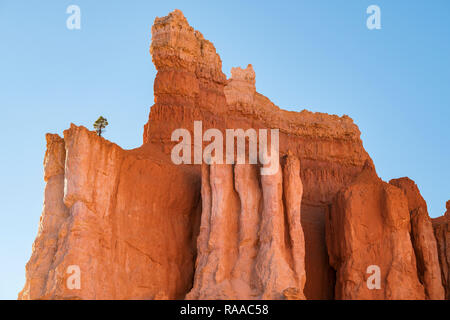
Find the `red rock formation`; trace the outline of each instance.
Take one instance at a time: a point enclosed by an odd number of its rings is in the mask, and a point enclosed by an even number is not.
[[[300,167],[298,159],[288,155],[283,170],[279,169],[277,174],[259,176],[259,168],[255,165],[246,164],[228,165],[203,165],[202,190],[203,207],[202,220],[198,242],[198,252],[194,285],[192,291],[187,295],[187,299],[278,299],[289,298],[304,299],[303,291],[306,279],[304,262],[305,254],[303,232],[300,222],[300,209],[303,190],[300,175]]]
[[[195,248],[194,222],[199,217],[199,206],[198,179],[188,167],[175,166],[149,146],[135,150],[125,151],[84,128],[73,126],[64,132],[64,140],[55,135],[47,135],[47,151],[45,159],[45,178],[47,182],[44,209],[38,236],[33,247],[33,254],[27,266],[27,281],[23,290],[18,297],[22,299],[123,299],[183,298],[192,283]],[[67,288],[67,268],[72,265],[79,266],[81,273],[81,289],[71,289]]]
[[[417,185],[409,178],[392,179],[389,183],[401,189],[407,197],[408,203],[408,209],[410,213],[411,221],[411,233],[412,241],[417,261],[419,279],[424,286],[427,299],[438,300],[444,299],[445,295],[444,289],[442,285],[441,274],[437,246],[431,221],[427,211],[427,206],[425,201],[421,195]]]
[[[279,109],[267,98],[256,92],[254,70],[250,65],[245,69],[233,68],[231,77],[228,81],[222,72],[221,61],[212,44],[190,26],[181,12],[176,10],[163,18],[157,18],[152,29],[152,39],[151,52],[157,71],[154,88],[155,98],[144,133],[144,143],[152,143],[159,146],[165,153],[169,153],[174,144],[171,140],[171,134],[174,129],[185,128],[193,132],[193,124],[195,120],[202,120],[204,131],[209,128],[216,128],[220,130],[240,128],[245,129],[280,128],[280,154],[285,155],[289,149],[302,163],[301,177],[304,187],[301,220],[304,229],[306,257],[306,268],[307,278],[305,288],[305,296],[311,299],[329,299],[333,297],[334,275],[329,265],[325,241],[325,214],[333,196],[343,187],[349,184],[361,171],[366,160],[372,161],[361,144],[359,129],[348,116],[341,117],[320,113],[314,113],[304,110],[298,113]]]
[[[330,263],[336,270],[336,299],[425,299],[424,289],[418,278],[414,252],[410,237],[410,221],[407,198],[400,189],[384,182],[377,176],[373,167],[367,165],[365,169],[352,184],[338,193],[327,216],[326,234]],[[368,282],[372,272],[371,266],[378,266],[380,271],[380,288],[370,288]]]
[[[59,231],[64,222],[69,215],[69,211],[64,204],[63,200],[64,194],[64,176],[65,158],[66,154],[64,140],[57,135],[46,134],[47,145],[47,149],[44,160],[44,179],[46,183],[44,194],[44,200],[43,209],[40,221],[38,233],[33,245],[33,253],[26,267],[27,275],[27,281],[23,290],[19,295],[19,298],[26,299],[35,299],[44,296],[46,289],[47,276],[53,265],[53,259],[57,250]]]
[[[437,241],[438,251],[442,277],[443,286],[444,286],[446,294],[446,299],[450,299],[450,199],[446,204],[447,211],[443,216],[433,219],[432,220],[435,236]]]
[[[254,70],[250,64],[246,69],[233,68],[229,80],[222,71],[221,61],[213,45],[189,25],[181,11],[176,10],[164,18],[156,18],[152,30],[151,55],[157,71],[154,86],[155,101],[144,129],[143,146],[134,150],[124,150],[81,127],[73,126],[65,132],[64,139],[49,135],[45,169],[46,188],[44,209],[39,231],[27,269],[27,282],[19,297],[25,299],[45,298],[116,299],[182,299],[189,293],[188,298],[238,298],[333,299],[336,274],[329,264],[325,238],[325,216],[336,194],[351,184],[371,159],[362,146],[359,129],[350,118],[306,111],[292,112],[281,110],[267,98],[256,92]],[[203,129],[280,129],[280,156],[289,155],[281,173],[273,177],[260,176],[255,165],[211,165],[174,165],[169,158],[174,142],[170,140],[174,129],[185,128],[192,133],[195,120],[202,121]],[[420,283],[413,282],[411,247],[405,239],[408,224],[402,220],[408,203],[397,188],[374,182],[369,184],[380,202],[368,199],[374,206],[371,210],[383,235],[389,252],[382,262],[395,262],[388,283],[397,283],[403,278],[413,292],[409,295],[396,289],[378,297],[404,297],[421,298]],[[65,285],[68,265],[79,265],[81,270],[81,290],[68,290]],[[381,208],[389,208],[389,216],[380,218]],[[398,271],[397,265],[407,268],[407,275]],[[340,252],[332,251],[335,266]],[[391,208],[397,202],[405,209]],[[340,233],[341,238],[334,238],[340,243],[346,238]],[[364,228],[357,232],[365,237]]]

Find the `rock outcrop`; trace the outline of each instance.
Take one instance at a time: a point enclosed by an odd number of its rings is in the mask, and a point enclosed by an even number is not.
[[[413,204],[399,188],[382,182],[373,171],[372,161],[363,147],[358,128],[349,117],[304,111],[294,112],[282,110],[255,90],[256,76],[252,66],[232,69],[229,80],[222,71],[222,62],[213,45],[189,25],[181,11],[175,10],[165,17],[154,19],[150,51],[157,73],[154,83],[155,98],[143,135],[143,146],[133,150],[124,150],[83,127],[72,126],[64,132],[64,138],[47,134],[47,150],[44,163],[46,187],[40,227],[27,268],[26,283],[18,298],[25,299],[204,299],[211,298],[246,299],[326,299],[340,298],[400,298],[421,299],[437,295],[437,268],[427,260],[433,250],[425,206]],[[280,170],[274,175],[260,175],[260,164],[199,164],[195,147],[204,148],[203,133],[212,127],[225,134],[227,129],[279,129]],[[177,142],[171,139],[175,129],[185,129],[194,137],[191,164],[174,165],[170,152]],[[438,247],[443,280],[448,290],[448,234],[438,222],[434,223]],[[368,260],[382,268],[382,290],[367,291],[364,287]],[[420,262],[418,270],[410,234],[409,205],[420,209],[412,229],[417,231],[416,253]],[[80,288],[68,288],[67,283],[73,275],[71,266],[79,266],[81,279]],[[194,124],[201,120],[200,136],[196,138]]]
[[[32,299],[41,298],[45,295],[48,275],[54,263],[54,257],[57,250],[58,244],[59,231],[69,216],[69,211],[65,205],[63,200],[64,196],[64,183],[65,161],[66,153],[64,140],[57,135],[53,134],[46,134],[47,148],[44,159],[44,179],[46,183],[44,194],[43,210],[41,215],[38,233],[33,245],[33,253],[26,267],[27,275],[27,281],[23,290],[19,295],[19,298],[26,299]]]
[[[431,220],[428,214],[426,202],[421,195],[417,185],[409,178],[392,179],[389,183],[401,189],[407,197],[408,203],[408,208],[411,219],[411,237],[417,261],[419,279],[424,286],[427,299],[436,300],[440,300],[444,299],[445,295],[444,289],[442,285],[441,274],[436,240]]]
[[[352,184],[338,192],[327,216],[327,227],[326,234],[330,263],[336,271],[336,299],[425,299],[424,288],[418,277],[415,256],[410,236],[410,217],[408,207],[408,200],[404,193],[398,188],[382,181],[377,175],[373,167],[368,164],[365,169]],[[370,277],[379,277],[378,281]],[[372,280],[376,281],[372,287]]]
[[[282,166],[275,175],[259,175],[259,167],[247,164],[203,166],[202,185],[202,196],[203,204],[202,219],[198,241],[198,252],[193,290],[187,295],[187,299],[283,299],[288,298],[305,299],[303,292],[306,279],[305,266],[305,248],[303,232],[300,222],[300,212],[303,189],[300,177],[300,165],[298,159],[289,155]]]
[[[27,281],[23,290],[18,296],[22,299],[152,299],[161,297],[182,299],[191,286],[193,277],[196,233],[194,221],[199,220],[200,199],[198,178],[190,169],[173,165],[155,151],[144,148],[126,151],[82,127],[73,126],[64,132],[64,140],[55,135],[47,135],[47,151],[44,164],[46,185],[44,205],[38,236],[33,246],[32,256],[27,265]],[[66,283],[71,274],[69,266],[78,266],[80,273],[80,289],[69,288]]]
[[[155,144],[165,153],[169,153],[176,142],[170,141],[173,130],[184,127],[194,136],[193,121],[202,120],[203,132],[210,128],[215,128],[223,132],[227,129],[243,129],[280,128],[280,155],[286,155],[289,149],[302,163],[301,177],[304,188],[301,212],[301,222],[303,227],[305,240],[305,259],[307,278],[305,288],[306,297],[312,299],[333,299],[334,273],[329,265],[325,241],[325,214],[333,196],[343,187],[349,184],[361,171],[366,161],[371,161],[361,142],[359,129],[348,116],[339,117],[334,115],[306,111],[296,112],[281,110],[267,98],[255,91],[255,73],[251,65],[244,69],[233,68],[231,78],[227,80],[222,71],[221,61],[212,44],[190,26],[181,12],[176,10],[165,17],[156,19],[152,31],[151,53],[157,72],[154,86],[155,102],[151,109],[148,122],[144,131],[144,144]]]
[[[433,219],[432,218],[432,222],[435,234],[437,241],[438,252],[442,278],[443,285],[445,289],[446,295],[446,299],[449,300],[450,298],[450,199],[446,204],[447,211],[443,216]]]

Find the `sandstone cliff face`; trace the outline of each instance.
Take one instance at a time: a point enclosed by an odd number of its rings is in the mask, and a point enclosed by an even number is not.
[[[45,293],[46,289],[48,273],[52,267],[55,254],[57,250],[59,230],[69,215],[69,211],[63,202],[64,192],[64,176],[65,158],[66,154],[64,140],[57,135],[46,134],[47,145],[47,149],[44,160],[44,179],[46,182],[42,215],[41,215],[38,233],[32,249],[33,253],[26,267],[27,275],[27,281],[23,290],[19,294],[19,298],[26,299],[34,299],[42,297]]]
[[[365,164],[373,169],[372,161],[362,145],[359,129],[348,116],[341,117],[321,113],[284,111],[256,91],[254,67],[232,68],[230,80],[222,71],[222,63],[213,45],[189,25],[181,11],[176,10],[165,17],[155,19],[150,50],[157,72],[154,84],[155,100],[144,128],[142,148],[124,150],[82,127],[73,126],[64,132],[64,139],[54,135],[47,135],[47,151],[44,165],[46,186],[40,227],[27,268],[27,279],[19,299],[192,299],[218,298],[241,299],[305,299],[359,298],[420,299],[437,298],[440,294],[432,240],[425,206],[417,202],[421,194],[408,192],[383,182],[370,170],[362,173]],[[279,129],[281,168],[275,176],[259,175],[259,165],[174,165],[170,158],[172,147],[171,134],[175,129],[184,128],[193,133],[194,121],[202,121],[203,132],[207,129]],[[443,278],[448,293],[449,283],[448,224],[433,221]],[[382,271],[382,290],[365,290],[366,263],[379,264]],[[66,284],[69,277],[68,266],[79,266],[81,273],[81,289],[69,289]],[[410,211],[417,210],[413,223],[414,252],[410,236]]]
[[[447,211],[444,215],[438,218],[433,219],[432,223],[437,241],[437,244],[443,284],[446,294],[446,299],[450,299],[450,199],[446,204]]]
[[[199,217],[200,196],[197,191],[199,182],[197,178],[185,170],[155,157],[155,153],[143,148],[130,151],[125,151],[84,128],[73,126],[64,132],[64,140],[55,135],[47,135],[47,151],[45,159],[45,176],[47,183],[42,217],[38,236],[33,247],[33,254],[27,266],[27,283],[18,298],[25,299],[130,299],[183,298],[192,282],[195,247],[194,222]],[[66,283],[69,276],[68,267],[74,265],[80,268],[81,289],[69,289]]]
[[[331,264],[336,270],[336,299],[425,299],[423,284],[419,282],[416,265],[416,260],[410,237],[410,218],[408,208],[408,200],[401,190],[382,181],[371,166],[367,165],[365,169],[357,179],[349,186],[338,193],[327,216],[327,228],[326,232],[328,249]],[[380,273],[380,279],[379,286],[375,288],[369,286],[368,281],[372,273],[372,266],[378,266]]]
[[[281,110],[267,98],[255,91],[255,72],[250,64],[246,69],[233,68],[231,78],[227,80],[222,71],[221,61],[212,44],[190,26],[181,11],[175,11],[163,18],[157,18],[152,29],[152,37],[151,52],[157,71],[154,88],[155,98],[144,132],[144,143],[152,143],[159,146],[167,155],[175,143],[171,141],[171,133],[178,128],[185,128],[193,133],[193,124],[197,119],[202,121],[204,131],[209,128],[216,128],[220,130],[241,128],[243,129],[280,128],[280,155],[286,155],[289,149],[302,162],[301,177],[304,188],[301,212],[301,221],[304,230],[307,280],[305,287],[305,296],[312,299],[329,299],[333,297],[334,273],[329,265],[325,241],[325,214],[333,196],[343,187],[349,184],[361,171],[366,160],[372,161],[361,144],[359,129],[348,116],[341,117],[320,113],[314,113],[304,110],[300,113]]]
[[[417,266],[419,279],[424,286],[427,299],[436,300],[444,300],[445,294],[442,284],[441,274],[436,239],[434,235],[432,224],[429,216],[427,210],[426,202],[421,195],[417,185],[409,178],[392,179],[389,183],[401,189],[407,197],[408,203],[408,209],[410,213],[411,221],[411,237],[417,261]]]
[[[300,165],[298,159],[289,155],[282,169],[273,175],[259,175],[259,167],[250,164],[220,165],[203,166],[202,183],[202,196],[203,204],[202,219],[198,243],[198,252],[193,290],[187,295],[187,299],[278,299],[293,298],[291,292],[295,292],[295,299],[305,299],[303,292],[306,279],[304,259],[305,249],[303,232],[300,222],[300,212],[303,189],[300,177]]]

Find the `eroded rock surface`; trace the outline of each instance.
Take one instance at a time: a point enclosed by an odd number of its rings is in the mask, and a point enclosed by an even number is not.
[[[378,177],[373,167],[368,164],[364,170],[352,184],[338,193],[327,216],[326,234],[330,263],[336,271],[336,299],[425,299],[424,286],[420,283],[417,272],[416,261],[410,235],[410,217],[407,197],[399,188],[384,182]],[[380,288],[374,288],[368,285],[369,276],[372,276],[371,266],[377,266],[380,271]]]
[[[282,168],[274,175],[260,175],[258,166],[247,164],[203,166],[202,193],[203,204],[202,221],[198,243],[198,252],[194,285],[192,291],[187,295],[187,299],[305,299],[303,292],[306,279],[305,266],[305,248],[303,232],[300,222],[300,212],[303,189],[300,177],[300,162],[293,156],[288,156]]]
[[[389,183],[401,189],[407,197],[408,203],[408,209],[410,213],[411,221],[411,231],[412,241],[417,261],[419,279],[424,286],[427,299],[436,300],[440,300],[444,299],[445,295],[444,289],[442,285],[441,273],[436,240],[431,220],[428,214],[426,202],[421,195],[417,185],[409,178],[392,179]]]
[[[26,267],[26,271],[27,281],[21,293],[19,293],[19,298],[26,299],[34,299],[44,297],[46,290],[48,273],[52,269],[54,264],[53,260],[58,246],[59,231],[69,215],[69,211],[65,205],[63,200],[64,196],[64,183],[65,161],[66,153],[64,140],[55,134],[46,134],[47,148],[44,160],[44,179],[46,183],[44,194],[44,203],[37,236],[33,244],[33,253]]]
[[[42,216],[38,236],[34,244],[32,256],[27,265],[27,281],[23,290],[18,297],[22,299],[151,299],[163,296],[170,299],[183,298],[192,283],[196,233],[195,222],[199,217],[200,202],[199,179],[187,169],[176,166],[165,160],[162,154],[158,159],[157,152],[145,148],[129,151],[125,151],[84,128],[73,126],[64,132],[64,140],[55,135],[47,135],[47,151],[45,159],[45,178],[47,182]],[[67,285],[69,266],[79,266],[81,278],[81,289],[70,289]]]
[[[176,10],[163,18],[157,18],[152,29],[152,37],[151,52],[157,72],[154,88],[155,102],[151,109],[148,122],[144,131],[144,143],[152,143],[159,146],[164,153],[169,154],[175,143],[171,141],[171,135],[174,129],[183,128],[189,130],[194,138],[193,122],[201,119],[204,133],[208,128],[217,128],[223,132],[227,129],[262,129],[280,128],[280,155],[286,155],[289,149],[302,162],[301,177],[304,188],[301,221],[304,230],[307,278],[305,288],[306,297],[312,299],[333,299],[334,274],[328,263],[328,257],[325,242],[325,213],[334,195],[343,187],[349,184],[361,171],[365,162],[371,161],[361,142],[359,129],[348,116],[339,117],[322,113],[315,113],[304,110],[300,112],[293,112],[280,109],[264,96],[256,92],[255,82],[256,76],[251,64],[246,68],[233,68],[231,78],[227,80],[222,70],[222,63],[213,45],[189,25],[182,13]]]
[[[27,268],[27,280],[19,299],[166,299],[201,298],[223,298],[332,299],[335,294],[335,271],[330,266],[329,259],[338,272],[336,298],[424,298],[424,290],[418,279],[414,253],[409,236],[408,201],[400,189],[372,178],[353,184],[367,162],[373,168],[372,161],[363,147],[358,128],[349,117],[304,111],[296,112],[282,110],[256,91],[256,76],[252,66],[232,69],[229,80],[222,71],[222,63],[213,45],[189,25],[181,11],[177,10],[154,21],[150,51],[157,73],[154,83],[155,100],[144,128],[142,147],[126,151],[82,127],[73,126],[64,132],[64,139],[54,135],[47,136],[47,151],[44,164],[46,185],[43,210],[39,230]],[[174,129],[185,128],[193,134],[194,121],[202,121],[202,129],[215,128],[223,132],[227,129],[280,129],[280,157],[288,155],[276,176],[261,176],[257,165],[174,165],[169,157],[176,142],[170,140]],[[382,264],[384,287],[382,293],[366,292],[359,285],[365,274],[357,274],[349,267],[353,260],[357,266],[360,257],[347,250],[349,244],[362,256],[366,244],[372,262]],[[448,287],[447,233],[436,222],[435,227],[443,278]],[[327,252],[325,229],[326,214],[339,190],[359,190],[360,195],[342,191],[330,223],[329,248]],[[69,290],[66,284],[69,265],[79,265],[81,272],[81,289]],[[356,245],[343,230],[353,230],[363,245]],[[346,205],[353,202],[365,209],[366,215]],[[191,142],[204,147],[205,143],[201,140]],[[353,270],[364,270],[362,264]],[[375,232],[368,227],[373,222]],[[346,276],[354,280],[345,283]]]
[[[443,216],[433,219],[432,218],[432,222],[437,242],[438,252],[442,278],[443,285],[445,289],[446,295],[446,299],[450,299],[450,199],[446,204],[447,211]]]

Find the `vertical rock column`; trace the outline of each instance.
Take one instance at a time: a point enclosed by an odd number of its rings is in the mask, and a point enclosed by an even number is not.
[[[384,182],[378,177],[373,167],[368,162],[362,173],[351,185],[338,193],[327,216],[326,229],[326,237],[331,266],[336,270],[336,282],[335,293],[336,299],[365,299],[372,300],[425,299],[424,289],[417,276],[416,260],[410,236],[410,221],[407,198],[399,188]]]
[[[260,175],[259,166],[246,164],[228,165],[204,165],[202,171],[202,198],[203,206],[201,226],[197,244],[198,254],[193,288],[186,298],[193,299],[304,299],[303,289],[305,282],[304,253],[304,242],[303,231],[300,224],[300,207],[302,195],[302,186],[300,178],[300,165],[298,159],[288,156],[282,170],[272,175]]]
[[[289,229],[289,235],[293,235],[293,237],[289,239],[290,243],[294,269],[297,279],[299,288],[304,288],[306,281],[305,256],[305,245],[303,229],[301,223],[301,204],[303,193],[303,185],[299,174],[300,170],[300,161],[295,157],[289,155],[286,160],[286,163],[283,169],[284,170],[283,174],[284,180],[283,182],[286,207],[287,218]],[[306,299],[303,294],[303,290],[299,290],[298,293],[300,299]]]
[[[32,255],[26,266],[26,283],[23,289],[19,294],[19,299],[36,299],[41,297],[46,291],[46,283],[48,275],[48,271],[51,267],[57,247],[59,232],[61,226],[67,218],[69,214],[68,210],[63,201],[64,193],[64,175],[65,159],[66,153],[64,140],[56,134],[46,134],[47,148],[44,160],[44,179],[46,183],[44,194],[44,204],[39,226],[38,234],[34,242]]]
[[[202,120],[206,126],[211,122],[223,122],[217,117],[228,109],[223,89],[226,84],[226,76],[222,71],[222,62],[213,44],[204,38],[200,32],[191,27],[181,11],[175,10],[164,17],[156,18],[152,27],[152,39],[150,51],[157,73],[154,83],[154,89],[155,103],[152,107],[149,116],[149,122],[145,125],[143,138],[145,143],[153,142],[159,144],[166,152],[170,152],[171,140],[171,134],[175,129],[182,128],[192,129],[193,121]],[[218,124],[214,123],[212,127],[216,128]]]
[[[243,165],[236,165],[234,169],[235,175],[235,187],[240,199],[240,210],[238,220],[239,224],[238,241],[238,257],[233,272],[234,283],[239,289],[237,293],[243,292],[242,298],[257,295],[257,293],[252,291],[251,284],[257,281],[255,275],[253,262],[258,253],[258,227],[262,216],[260,216],[262,207],[261,203],[262,197],[261,191],[259,186],[258,169],[256,166],[245,164]]]
[[[446,299],[450,301],[450,199],[446,204],[447,211],[443,216],[433,219],[432,223],[433,225],[435,235],[437,242],[439,261],[441,269],[441,273],[443,285],[445,289],[446,295]]]
[[[417,261],[418,276],[425,289],[426,298],[432,300],[443,300],[445,295],[441,277],[436,239],[434,235],[432,224],[427,211],[427,206],[425,201],[421,195],[417,185],[409,178],[392,179],[389,183],[401,189],[405,194],[408,200],[408,204],[411,220],[411,233],[412,241]]]

